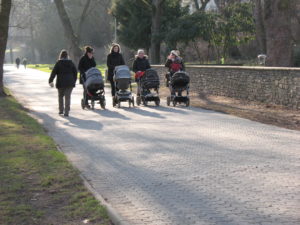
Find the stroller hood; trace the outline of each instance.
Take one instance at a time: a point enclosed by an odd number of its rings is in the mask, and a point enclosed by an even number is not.
[[[174,73],[172,77],[171,78],[171,83],[172,87],[178,87],[178,88],[187,86],[189,84],[190,80],[190,78],[187,73],[183,71],[179,71],[179,72]]]
[[[115,75],[115,78],[116,80],[121,79],[131,79],[131,74],[128,66],[124,65],[120,65],[122,66],[116,66],[114,71]]]
[[[93,67],[86,71],[85,75],[86,75],[85,87],[88,88],[92,86],[94,87],[96,86],[100,88],[104,86],[104,83],[103,78],[101,72],[97,68]]]
[[[151,69],[147,69],[145,72],[144,76],[142,76],[141,81],[143,87],[148,88],[158,88],[160,84],[159,76],[158,75],[156,71],[156,70]]]

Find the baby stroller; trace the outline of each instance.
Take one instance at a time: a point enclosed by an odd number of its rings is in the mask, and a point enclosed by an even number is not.
[[[116,90],[116,94],[113,99],[113,104],[114,108],[117,104],[119,108],[120,107],[122,102],[128,101],[129,105],[129,107],[134,106],[134,98],[132,95],[131,78],[131,74],[129,69],[128,66],[124,65],[119,66],[115,67],[114,74],[114,78]],[[130,91],[128,90],[130,87]]]
[[[137,105],[140,105],[142,102],[146,107],[149,101],[154,101],[156,106],[159,106],[160,102],[159,93],[159,86],[160,84],[159,77],[156,71],[152,69],[147,69],[144,74],[138,81],[138,87],[139,85],[138,91],[138,95],[136,101]]]
[[[170,106],[171,101],[174,107],[175,107],[177,103],[186,103],[184,104],[188,107],[190,105],[189,92],[189,85],[190,79],[187,73],[183,71],[179,71],[175,73],[168,79],[168,84],[170,91],[171,95],[167,97],[167,105]],[[186,91],[186,96],[182,96],[182,92],[185,91]]]
[[[99,101],[99,103],[102,109],[105,109],[106,102],[105,99],[104,83],[103,78],[100,71],[97,68],[93,67],[86,71],[85,75],[86,79],[84,83],[84,97],[81,101],[81,105],[83,110],[86,106],[87,105],[84,103],[91,101],[92,110],[93,108],[94,110],[95,102],[95,101]]]

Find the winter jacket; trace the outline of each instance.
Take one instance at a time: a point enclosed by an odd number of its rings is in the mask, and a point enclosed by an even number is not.
[[[113,78],[114,74],[114,71],[115,67],[121,65],[125,65],[125,62],[121,53],[111,52],[113,53],[110,53],[107,57],[108,76],[108,78],[109,80]]]
[[[181,58],[179,57],[176,58],[172,60],[173,59],[167,59],[166,64],[165,62],[165,67],[168,67],[169,68],[169,72],[174,73],[180,70],[185,70],[185,66]]]
[[[77,70],[74,64],[71,60],[66,59],[62,59],[57,61],[52,71],[49,79],[49,83],[52,83],[55,77],[57,76],[56,83],[56,88],[62,88],[75,87],[75,85],[77,78]]]
[[[80,72],[80,84],[83,84],[86,79],[85,76],[85,72],[89,69],[96,66],[96,63],[94,57],[90,58],[89,58],[86,53],[85,55],[83,55],[80,59],[78,66],[78,68]]]
[[[142,58],[136,57],[136,58],[133,63],[133,70],[136,74],[137,71],[145,71],[150,68],[151,68],[149,61],[148,62],[147,56],[145,56]]]

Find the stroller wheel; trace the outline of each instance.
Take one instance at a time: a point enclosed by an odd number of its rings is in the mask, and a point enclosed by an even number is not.
[[[137,96],[136,100],[136,104],[139,106],[141,103],[141,97],[139,96]]]
[[[160,105],[160,99],[159,99],[155,101],[155,105],[158,106]]]
[[[131,101],[132,103],[133,108],[134,106],[134,97],[132,97]]]
[[[144,106],[147,106],[148,105],[148,101],[144,100],[143,103]]]
[[[84,99],[81,99],[81,105],[82,109],[85,109],[85,104]]]
[[[105,109],[106,103],[105,99],[101,101],[100,104],[100,105],[102,109]]]
[[[91,103],[91,109],[94,110],[95,106],[95,102],[93,100]]]
[[[167,105],[170,106],[171,99],[169,95],[167,98]]]
[[[113,107],[115,107],[117,103],[116,102],[116,98],[114,96],[112,100],[113,104]]]
[[[186,101],[186,107],[189,107],[190,105],[190,101],[189,97]]]
[[[119,100],[117,104],[118,106],[119,109],[121,106],[121,102]]]
[[[173,106],[175,107],[177,105],[177,101],[173,100]]]

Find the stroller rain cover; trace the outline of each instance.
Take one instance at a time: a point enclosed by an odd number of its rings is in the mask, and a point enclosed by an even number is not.
[[[103,78],[101,72],[101,71],[94,67],[86,71],[85,76],[86,74],[86,80],[84,84],[87,89],[91,88],[89,87],[94,87],[96,86],[100,88],[104,88],[104,83]]]

